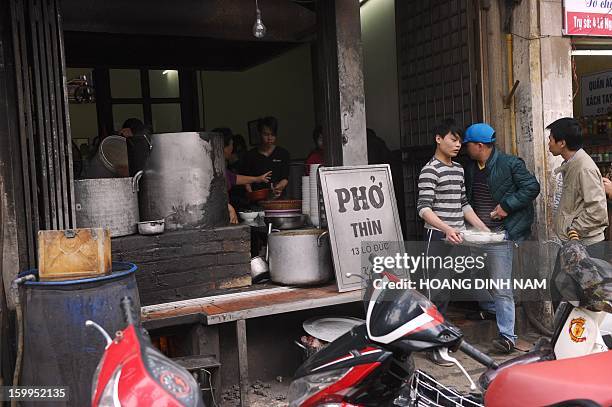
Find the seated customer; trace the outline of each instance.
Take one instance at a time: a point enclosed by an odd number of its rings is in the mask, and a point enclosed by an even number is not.
[[[275,197],[279,197],[283,195],[288,184],[289,174],[289,166],[290,156],[288,151],[283,148],[276,145],[278,122],[276,118],[272,117],[266,117],[259,120],[257,126],[260,137],[260,144],[246,154],[241,169],[242,174],[254,176],[272,171],[271,179]],[[270,188],[270,185],[266,183],[254,183],[246,186],[247,191]]]

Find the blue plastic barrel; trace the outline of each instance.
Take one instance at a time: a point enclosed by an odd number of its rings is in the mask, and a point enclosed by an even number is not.
[[[140,304],[135,276],[137,266],[131,263],[112,262],[112,274],[100,277],[76,280],[45,282],[26,282],[21,292],[24,326],[24,353],[20,384],[35,386],[69,386],[70,406],[87,406],[91,404],[91,384],[95,369],[103,354],[106,343],[101,334],[93,328],[85,326],[85,321],[89,319],[99,324],[113,337],[116,331],[124,329],[126,325],[119,301],[126,295],[132,298],[137,316],[140,316]],[[44,404],[38,402],[31,404],[39,407]]]

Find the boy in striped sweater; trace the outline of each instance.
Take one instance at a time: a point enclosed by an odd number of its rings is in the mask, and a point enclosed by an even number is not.
[[[469,204],[466,195],[463,166],[451,160],[458,155],[462,142],[460,129],[452,119],[446,119],[434,128],[436,147],[435,154],[422,169],[419,177],[418,188],[419,192],[417,206],[418,214],[425,222],[426,255],[446,257],[451,254],[452,246],[441,242],[446,238],[450,243],[457,244],[462,242],[461,230],[465,230],[465,220],[478,229],[484,231],[489,231],[488,227],[480,219]],[[442,314],[446,314],[450,294],[446,289],[428,293]],[[451,278],[450,270],[426,270],[429,278],[446,279]],[[453,365],[443,361],[435,351],[430,357],[435,363],[446,366]]]

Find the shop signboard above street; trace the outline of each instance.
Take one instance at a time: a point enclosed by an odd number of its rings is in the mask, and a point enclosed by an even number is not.
[[[364,166],[330,167],[319,169],[322,191],[324,200],[337,285],[340,292],[361,289],[363,280],[357,276],[347,277],[347,273],[362,275],[369,272],[368,259],[372,256],[389,256],[403,251],[403,239],[391,173],[389,165],[368,165]]]
[[[581,78],[580,86],[582,109],[582,116],[595,116],[609,113],[608,110],[612,105],[612,71],[607,71],[584,75]]]
[[[566,35],[581,36],[612,36],[612,0],[564,0],[564,24],[563,33]]]

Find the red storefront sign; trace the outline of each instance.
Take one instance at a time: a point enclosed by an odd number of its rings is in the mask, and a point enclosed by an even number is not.
[[[564,0],[564,35],[593,36],[612,36],[612,0]]]

